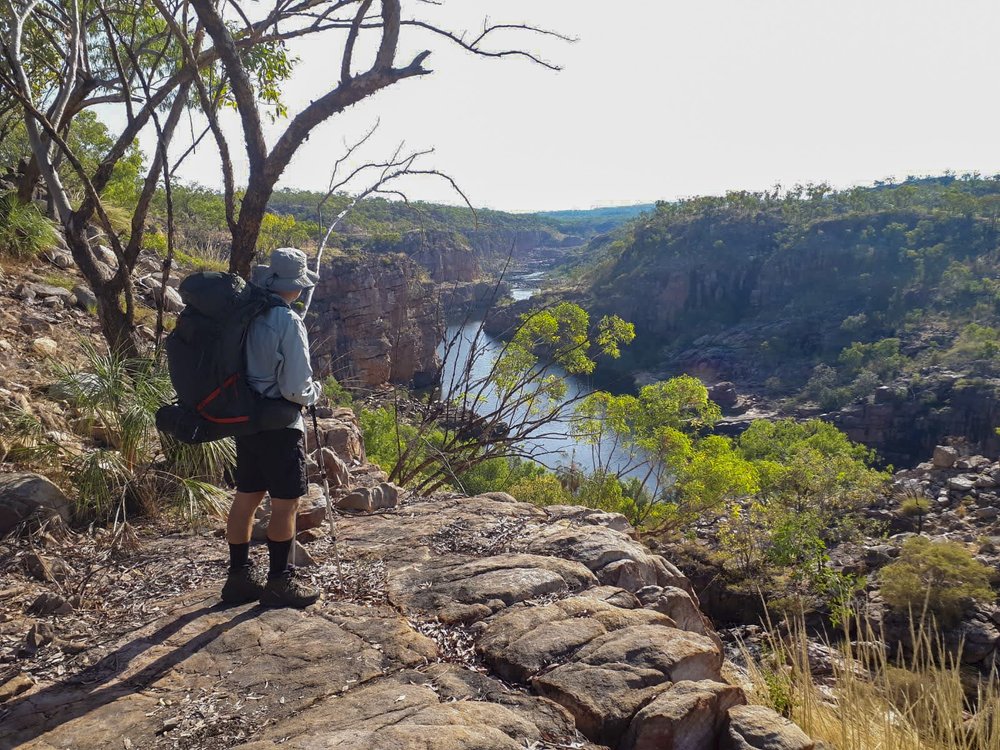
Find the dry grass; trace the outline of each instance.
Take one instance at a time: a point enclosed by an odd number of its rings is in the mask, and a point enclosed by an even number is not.
[[[770,630],[767,658],[753,658],[744,648],[752,702],[764,703],[792,718],[813,738],[824,742],[836,750],[1000,750],[1000,687],[996,671],[987,677],[976,674],[971,687],[969,669],[963,670],[957,655],[947,653],[935,629],[919,623],[911,631],[912,652],[906,658],[890,659],[882,640],[868,629],[857,630],[867,634],[863,640],[846,640],[833,648],[833,676],[825,680],[816,677],[810,664],[808,640],[802,627],[795,627],[785,636]]]

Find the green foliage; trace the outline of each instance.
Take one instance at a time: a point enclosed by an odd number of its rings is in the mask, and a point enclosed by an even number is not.
[[[332,405],[348,407],[352,405],[353,401],[353,397],[349,391],[341,385],[337,379],[332,376],[328,376],[322,383],[322,390],[323,394]]]
[[[753,470],[734,449],[731,440],[721,436],[700,437],[700,433],[721,418],[721,411],[708,397],[707,389],[694,377],[682,376],[642,387],[637,396],[594,392],[580,404],[575,432],[581,441],[595,446],[605,444],[612,437],[616,456],[645,475],[646,479],[632,484],[630,493],[624,498],[612,492],[604,501],[607,506],[625,514],[635,524],[653,528],[678,527],[689,522],[706,510],[722,504],[726,499],[752,493],[757,487]]]
[[[80,160],[87,174],[93,175],[117,139],[91,109],[80,111],[73,117],[67,143]],[[111,207],[122,209],[130,215],[136,205],[141,189],[143,166],[143,154],[134,142],[128,149],[125,155],[115,166],[111,179],[102,193],[102,202]],[[84,190],[77,174],[67,163],[59,170],[64,183],[78,201],[83,198]]]
[[[301,248],[314,241],[320,230],[317,224],[310,222],[301,222],[291,215],[280,215],[268,212],[264,216],[261,222],[260,232],[257,244],[257,251],[258,257],[265,258],[275,249],[282,247],[296,247]]]
[[[922,533],[923,522],[924,518],[929,511],[931,506],[930,499],[925,496],[919,495],[910,495],[902,500],[898,509],[899,514],[905,518],[917,518],[917,533]]]
[[[35,257],[43,250],[53,247],[58,239],[56,228],[39,210],[33,203],[19,204],[14,194],[2,194],[0,198],[0,255],[6,255],[14,258],[23,259]]]
[[[868,344],[856,342],[841,352],[838,359],[843,373],[849,376],[856,376],[863,370],[867,370],[882,378],[888,378],[898,373],[905,363],[905,359],[900,353],[900,340],[896,338],[888,338]]]
[[[967,549],[959,543],[950,541],[932,541],[918,535],[904,542],[899,558],[882,569],[879,576],[882,596],[890,607],[904,613],[921,613],[925,608],[943,627],[953,625],[961,616],[966,606],[973,600],[992,601],[995,596],[989,584],[992,573],[990,568],[977,561]]]
[[[543,506],[572,503],[573,498],[554,474],[548,473],[542,473],[536,476],[520,479],[509,487],[507,491],[518,500],[539,506]]]
[[[0,440],[0,460],[7,460],[31,466],[33,465],[46,466],[59,457],[60,447],[45,436],[46,430],[40,419],[34,414],[18,405],[0,414],[0,428],[5,440]]]
[[[396,465],[405,446],[409,444],[416,445],[420,438],[418,431],[413,427],[397,419],[395,412],[386,407],[380,407],[373,409],[365,409],[360,411],[359,420],[368,459],[390,473]]]
[[[105,447],[79,455],[71,463],[70,474],[77,491],[76,514],[80,520],[106,522],[133,507],[155,515],[164,506],[172,508],[193,521],[205,514],[221,515],[223,492],[216,487],[235,464],[235,448],[232,439],[197,445],[186,445],[159,434],[155,427],[155,410],[174,397],[167,372],[153,360],[129,360],[117,354],[103,352],[86,343],[87,366],[80,372],[61,366],[59,385],[66,398],[82,416],[86,432],[99,436]]]
[[[997,361],[1000,353],[1000,339],[997,328],[982,325],[975,323],[971,323],[965,326],[946,355],[946,359],[952,366],[960,366],[978,360],[993,362]]]
[[[830,545],[854,537],[863,523],[861,512],[883,489],[889,474],[873,468],[874,454],[862,445],[855,444],[833,426],[818,419],[802,423],[785,420],[775,422],[757,421],[737,440],[737,451],[752,466],[758,480],[758,489],[751,501],[731,503],[719,529],[720,546],[728,563],[747,579],[765,575],[771,578],[774,590],[785,590],[787,600],[801,610],[811,600],[825,605],[835,622],[843,618],[864,582],[862,578],[836,573],[828,567]]]
[[[812,508],[834,513],[858,509],[872,501],[888,479],[889,473],[872,468],[875,461],[874,451],[852,441],[834,426],[821,420],[798,422],[791,420],[768,421],[757,420],[738,439],[739,450],[746,460],[753,462],[759,477],[761,498],[798,510]]]
[[[469,495],[475,495],[492,491],[511,492],[511,488],[522,483],[530,483],[549,475],[543,467],[532,462],[510,457],[499,457],[484,461],[459,474],[454,483],[457,488]]]
[[[533,311],[523,316],[521,324],[498,359],[492,380],[502,400],[517,392],[528,392],[527,404],[529,409],[540,408],[549,402],[563,399],[566,389],[566,379],[561,373],[538,370],[539,361],[544,360],[548,367],[559,366],[571,375],[591,374],[596,366],[596,356],[603,355],[613,358],[619,357],[621,345],[631,343],[635,335],[633,326],[614,316],[602,318],[592,339],[589,314],[580,306],[567,302],[561,302],[549,308]]]

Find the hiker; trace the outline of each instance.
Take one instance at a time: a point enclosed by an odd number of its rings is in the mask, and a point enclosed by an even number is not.
[[[296,577],[295,570],[288,562],[295,535],[295,521],[299,500],[307,491],[305,424],[300,409],[286,426],[236,438],[236,494],[227,520],[227,537],[230,553],[228,578],[222,591],[222,600],[231,603],[243,603],[255,600],[266,606],[306,607],[318,600],[319,592]],[[307,335],[303,321],[290,305],[305,291],[315,286],[319,276],[308,269],[306,255],[296,248],[278,248],[271,253],[269,265],[257,266],[252,282],[285,301],[274,306],[250,322],[246,342],[246,380],[253,390],[267,398],[284,399],[302,406],[314,405],[321,388],[312,378]],[[269,569],[265,583],[249,562],[249,548],[255,512],[266,494],[270,495],[271,512],[267,532]]]

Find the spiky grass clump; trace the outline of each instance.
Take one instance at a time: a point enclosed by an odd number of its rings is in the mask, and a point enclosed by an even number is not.
[[[19,259],[24,259],[36,256],[41,252],[54,246],[58,240],[58,234],[55,227],[33,203],[21,204],[12,193],[0,194],[0,254]]]
[[[80,457],[72,464],[71,473],[78,492],[77,511],[82,520],[105,522],[120,519],[127,507],[136,507],[153,516],[167,509],[193,521],[200,517],[224,515],[227,493],[218,488],[235,463],[235,447],[231,440],[192,446],[179,443],[157,432],[154,421],[157,409],[174,398],[168,375],[162,365],[151,359],[128,359],[113,352],[105,352],[85,343],[86,364],[81,371],[61,367],[59,381],[60,389],[79,412],[92,433],[101,437],[106,447]]]

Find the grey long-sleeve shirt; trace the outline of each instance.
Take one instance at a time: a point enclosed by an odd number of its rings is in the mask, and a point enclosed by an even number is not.
[[[273,307],[253,321],[248,330],[246,348],[248,384],[256,391],[269,398],[284,398],[295,403],[307,406],[315,403],[320,393],[320,385],[313,380],[306,329],[300,317],[289,307],[281,305]],[[304,432],[306,427],[300,414],[293,424],[287,426]]]

